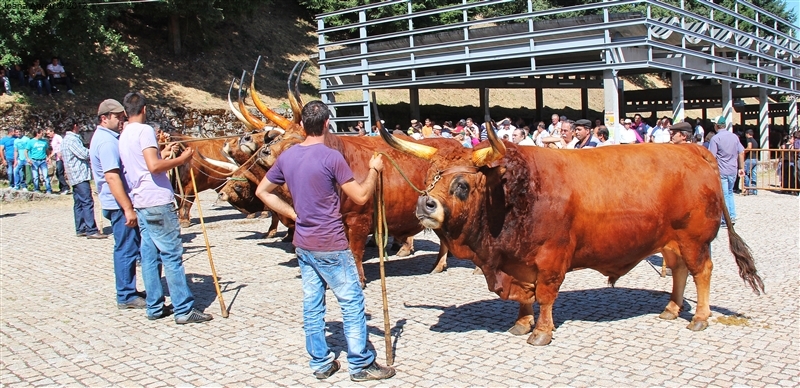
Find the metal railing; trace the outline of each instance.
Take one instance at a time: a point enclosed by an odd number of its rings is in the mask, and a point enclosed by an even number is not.
[[[772,191],[800,193],[800,150],[796,149],[753,149],[751,150],[746,150],[745,167],[745,178],[740,178],[740,188],[744,194],[752,190],[767,190]],[[748,159],[750,155],[762,155],[762,160]],[[756,177],[754,184],[750,178],[751,174]],[[753,164],[755,167],[753,171],[747,171]]]

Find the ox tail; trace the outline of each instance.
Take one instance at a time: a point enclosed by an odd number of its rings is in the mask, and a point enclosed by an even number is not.
[[[744,241],[735,231],[727,207],[723,201],[722,205],[724,218],[726,222],[728,233],[730,248],[739,270],[739,275],[752,289],[757,296],[764,292],[764,284],[757,272],[750,248]]]

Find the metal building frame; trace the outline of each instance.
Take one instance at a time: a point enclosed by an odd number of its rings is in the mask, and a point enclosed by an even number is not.
[[[536,106],[541,109],[541,87],[603,87],[605,91],[605,112],[608,126],[621,116],[619,75],[671,72],[672,76],[672,109],[675,120],[683,119],[685,102],[703,104],[703,98],[686,97],[683,81],[710,79],[720,81],[722,113],[732,120],[733,110],[732,101],[738,89],[752,89],[743,94],[758,96],[764,119],[769,111],[769,101],[779,95],[796,95],[800,86],[800,40],[780,30],[794,28],[788,21],[742,0],[736,0],[734,9],[727,9],[707,0],[699,0],[708,10],[707,14],[696,14],[685,9],[683,0],[678,7],[655,0],[603,0],[570,7],[533,11],[533,0],[527,0],[527,12],[482,19],[470,16],[471,10],[513,0],[462,0],[461,4],[431,10],[413,11],[414,0],[387,0],[376,3],[317,15],[321,96],[334,110],[344,106],[362,107],[362,116],[334,117],[333,122],[372,121],[369,106],[369,89],[409,88],[411,104],[418,103],[418,88],[537,88]],[[414,18],[459,11],[462,16],[460,22],[416,29]],[[406,12],[371,20],[367,20],[367,10],[404,5]],[[373,26],[398,22],[408,25],[407,29],[385,34],[369,35]],[[362,101],[335,102],[334,92],[362,90]],[[330,27],[325,21],[333,17],[348,17],[357,22]],[[797,126],[797,102],[793,97],[789,105],[790,125]],[[717,21],[723,18],[733,18],[733,27]],[[753,19],[741,15],[745,10],[755,15]],[[564,17],[577,12],[588,16]],[[764,130],[768,120],[760,120]],[[772,20],[770,26],[760,20]]]

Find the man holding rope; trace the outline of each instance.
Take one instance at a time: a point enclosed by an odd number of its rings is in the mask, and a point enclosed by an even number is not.
[[[302,276],[304,329],[306,338],[306,348],[311,357],[310,366],[316,378],[325,380],[339,370],[340,365],[327,345],[325,337],[325,291],[327,285],[332,290],[342,309],[344,330],[348,348],[348,360],[351,381],[386,380],[396,374],[394,368],[378,365],[375,352],[368,349],[364,298],[353,256],[349,249],[340,212],[341,199],[337,186],[356,203],[365,204],[375,191],[379,171],[383,169],[381,156],[373,156],[369,163],[370,171],[364,182],[356,182],[352,172],[342,155],[324,144],[324,137],[329,124],[330,111],[322,101],[311,101],[302,109],[302,125],[308,135],[304,141],[282,153],[256,189],[256,195],[271,209],[296,221],[294,243]],[[271,192],[285,182],[294,202],[294,208]]]

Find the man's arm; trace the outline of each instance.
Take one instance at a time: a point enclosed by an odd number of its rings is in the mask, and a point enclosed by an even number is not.
[[[74,156],[82,160],[89,160],[90,156],[88,147],[87,149],[79,140],[77,141],[71,141],[66,145]],[[62,143],[62,147],[64,147],[64,143]]]
[[[295,221],[297,220],[297,215],[293,207],[276,195],[272,193],[279,185],[271,182],[265,176],[258,185],[255,194],[266,205],[271,209],[278,213]]]
[[[0,162],[1,160],[3,165],[8,164],[8,162],[5,157],[5,146],[2,144],[0,144]]]
[[[191,147],[187,147],[181,155],[173,159],[159,159],[158,154],[158,150],[154,147],[148,147],[143,150],[143,156],[149,171],[154,174],[165,172],[175,167],[185,164],[193,155],[194,151]]]
[[[129,197],[125,191],[119,169],[112,169],[104,173],[104,177],[113,196],[123,211],[126,219],[125,225],[129,227],[135,227],[137,224],[137,217]]]
[[[369,164],[370,168],[367,178],[360,184],[354,180],[351,180],[341,185],[342,190],[348,197],[359,205],[365,204],[373,193],[377,182],[378,174],[383,168],[382,157],[375,155],[370,160]]]
[[[743,176],[745,175],[744,168],[744,151],[743,151],[738,154],[738,175]]]

